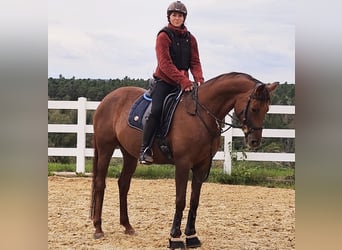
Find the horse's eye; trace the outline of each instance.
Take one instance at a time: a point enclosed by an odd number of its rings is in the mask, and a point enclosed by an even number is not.
[[[251,111],[255,113],[260,111],[258,110],[260,109],[255,108],[250,109],[253,110]]]

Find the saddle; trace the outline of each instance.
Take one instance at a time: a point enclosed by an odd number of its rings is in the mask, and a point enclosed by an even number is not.
[[[128,116],[128,122],[129,126],[138,130],[142,131],[146,123],[147,118],[151,112],[151,106],[152,102],[151,95],[151,88],[149,90],[137,98],[137,99],[132,106]],[[156,136],[160,138],[164,138],[168,134],[174,112],[179,102],[182,91],[178,88],[177,90],[169,94],[165,99],[163,104],[163,108],[160,125],[156,132]]]

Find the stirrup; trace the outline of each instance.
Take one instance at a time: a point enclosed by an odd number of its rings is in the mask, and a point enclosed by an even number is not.
[[[152,164],[153,162],[153,156],[152,158],[153,153],[151,149],[148,147],[140,154],[139,161],[142,164]]]

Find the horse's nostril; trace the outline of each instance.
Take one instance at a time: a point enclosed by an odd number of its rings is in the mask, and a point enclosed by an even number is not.
[[[257,147],[259,144],[258,140],[252,140],[251,143],[253,147]]]

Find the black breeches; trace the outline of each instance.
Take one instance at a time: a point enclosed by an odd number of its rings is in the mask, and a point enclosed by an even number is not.
[[[177,87],[159,80],[156,84],[154,91],[153,89],[152,98],[152,104],[150,118],[148,119],[152,119],[156,122],[159,123],[161,117],[163,105],[166,96],[176,89],[177,89]]]

